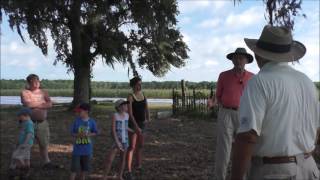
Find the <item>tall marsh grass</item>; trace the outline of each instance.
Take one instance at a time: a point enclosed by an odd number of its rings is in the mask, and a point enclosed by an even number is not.
[[[93,89],[92,92],[92,97],[127,97],[130,92],[131,94],[131,89]],[[151,98],[172,98],[172,90],[170,89],[144,89],[143,91],[146,97]],[[73,95],[73,90],[71,89],[48,89],[49,95],[51,96],[55,96],[72,97]],[[2,96],[19,96],[22,90],[23,89],[1,89],[0,94]]]

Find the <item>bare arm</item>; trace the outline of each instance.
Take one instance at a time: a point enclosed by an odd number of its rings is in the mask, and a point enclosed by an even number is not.
[[[122,150],[122,146],[116,132],[116,127],[115,126],[116,122],[114,114],[112,117],[112,131],[113,137],[116,143],[118,148]]]
[[[72,135],[74,138],[81,138],[85,136],[84,133],[80,132],[73,132]]]
[[[49,96],[47,91],[42,90],[42,94],[43,92],[45,102],[37,101],[33,100],[28,91],[24,90],[23,90],[20,96],[21,96],[21,103],[25,106],[31,108],[35,108],[44,109],[51,108],[52,106],[52,102]]]
[[[25,106],[31,108],[36,108],[42,105],[41,104],[41,103],[33,101],[31,97],[27,91],[25,90],[24,89],[21,93],[20,98],[21,96],[21,103]]]
[[[89,132],[86,136],[89,137],[96,136],[98,134],[96,133]]]
[[[76,122],[73,122],[71,131],[71,135],[75,138],[81,138],[85,135],[82,133],[78,132],[78,130],[76,126]]]
[[[30,141],[32,137],[32,133],[27,133],[26,137],[24,141],[23,145],[27,145],[29,141]]]
[[[130,128],[128,128],[128,131],[134,133],[134,130]]]
[[[42,105],[43,108],[51,108],[52,106],[52,102],[50,97],[47,91],[43,91],[44,95],[45,103],[43,104]]]
[[[147,111],[145,111],[146,115],[145,113],[146,119],[148,121],[150,121],[150,113],[147,100],[146,98],[145,110]]]
[[[320,136],[320,128],[318,128],[317,131],[316,138],[315,145],[320,145],[320,138],[319,140]]]
[[[217,84],[216,93],[215,103],[214,103],[215,105],[220,104],[221,104],[221,99],[223,91],[222,75],[220,73]]]
[[[249,166],[253,152],[254,147],[257,141],[257,137],[258,137],[255,131],[251,130],[252,131],[241,133],[240,133],[236,136],[235,147],[232,165],[231,178],[233,180],[242,180],[249,167]]]

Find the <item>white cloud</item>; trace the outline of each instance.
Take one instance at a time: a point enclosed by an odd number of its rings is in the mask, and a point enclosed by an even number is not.
[[[220,24],[221,20],[216,18],[214,19],[210,19],[202,21],[199,25],[199,27],[206,28],[212,28],[216,27]]]
[[[37,69],[36,68],[40,66],[41,63],[39,63],[40,60],[34,58],[30,58],[25,64],[23,62],[22,64],[24,64],[24,65],[21,66],[25,66],[28,70],[32,71]]]
[[[302,59],[297,63],[291,64],[292,67],[304,73],[311,79],[314,81],[319,81],[319,60],[318,62],[313,59]]]
[[[180,13],[185,13],[183,14],[191,13],[195,11],[199,11],[198,10],[206,8],[210,6],[210,1],[197,0],[197,1],[180,0],[179,2],[178,0],[178,5]]]
[[[217,80],[219,73],[233,67],[232,62],[226,59],[226,54],[232,52],[238,47],[244,47],[251,53],[243,41],[243,37],[258,38],[266,21],[264,18],[264,7],[261,2],[257,3],[253,2],[243,2],[233,7],[233,0],[179,0],[178,4],[180,12],[179,17],[179,23],[184,40],[188,45],[191,51],[189,53],[190,58],[187,62],[186,66],[180,69],[173,68],[162,78],[154,77],[147,69],[138,69],[145,81],[156,80],[178,80],[185,79],[191,81],[213,81]],[[66,73],[66,68],[61,62],[56,66],[52,65],[55,55],[52,39],[48,35],[49,47],[48,57],[44,57],[39,49],[26,37],[28,43],[24,44],[16,33],[11,31],[6,24],[3,29],[3,36],[1,47],[2,52],[1,57],[1,66],[2,70],[1,75],[5,78],[11,77],[16,78],[22,73],[37,72],[42,78],[57,79],[72,79],[73,75]],[[305,73],[313,80],[319,80],[319,8],[315,9],[316,6],[312,6],[308,5],[309,9],[302,10],[307,14],[308,19],[297,18],[295,32],[298,36],[296,38],[305,44],[307,48],[307,53],[300,63],[293,66]],[[104,64],[98,59],[93,69],[94,80],[107,81],[127,81],[129,78],[127,72],[127,67],[120,64],[115,64],[115,70]],[[245,67],[256,74],[259,70],[255,62]],[[307,0],[303,5],[311,4]]]
[[[19,55],[24,55],[31,54],[35,51],[35,47],[33,46],[28,46],[27,44],[19,43],[15,41],[14,41],[10,42],[10,43],[6,45],[6,44],[2,46],[3,50],[7,52],[7,53]]]
[[[181,25],[185,25],[191,23],[192,21],[191,17],[183,17],[179,20],[179,24]]]
[[[181,14],[187,14],[201,11],[205,9],[209,11],[210,12],[214,12],[216,13],[223,9],[228,3],[231,4],[232,4],[232,2],[215,0],[216,1],[208,0],[179,0],[178,3],[179,10]]]
[[[187,43],[188,46],[191,42],[191,39],[189,35],[186,33],[182,32],[183,38],[183,40],[186,44]]]
[[[214,37],[210,38],[206,38],[201,41],[199,45],[202,46],[199,48],[205,49],[207,55],[213,56],[215,55],[219,55],[224,57],[227,53],[233,52],[237,47],[246,47],[244,42],[243,39],[243,35],[239,34],[227,34],[222,36],[217,35]]]
[[[226,22],[225,23],[227,27],[225,28],[235,28],[240,29],[246,27],[251,26],[255,24],[260,23],[263,19],[264,21],[264,16],[262,7],[251,7],[251,8],[239,14],[240,13],[232,13],[226,18]]]
[[[25,68],[25,70],[31,71],[36,70],[39,66],[40,68],[41,63],[40,60],[39,60],[35,58],[30,58],[26,59],[14,59],[8,62],[2,63],[3,64],[6,66],[15,66],[21,68]]]
[[[207,60],[205,63],[206,66],[215,66],[219,65],[219,62],[218,62],[214,60]]]
[[[224,1],[214,1],[212,2],[213,4],[214,9],[220,9],[227,5],[227,3],[231,3],[232,2]]]

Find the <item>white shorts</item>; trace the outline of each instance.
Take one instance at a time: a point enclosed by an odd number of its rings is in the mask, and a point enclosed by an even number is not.
[[[12,159],[17,160],[21,160],[19,161],[26,160],[30,160],[30,157],[32,145],[28,145],[30,144],[26,145],[19,145],[15,151],[14,151],[12,155]]]

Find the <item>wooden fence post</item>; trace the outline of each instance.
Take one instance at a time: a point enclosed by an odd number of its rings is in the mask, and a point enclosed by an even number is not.
[[[173,87],[172,94],[172,112],[175,116],[176,112],[176,99],[175,90]]]
[[[196,110],[196,97],[195,88],[193,88],[193,108],[192,106],[193,110]]]
[[[185,106],[185,96],[186,98],[185,91],[185,82],[182,78],[181,82],[181,86],[182,96],[182,107],[184,110]]]

